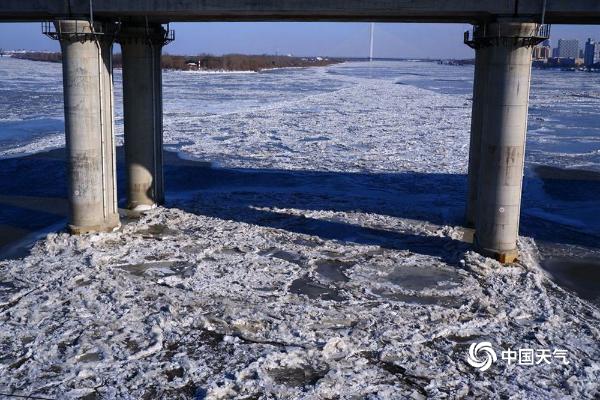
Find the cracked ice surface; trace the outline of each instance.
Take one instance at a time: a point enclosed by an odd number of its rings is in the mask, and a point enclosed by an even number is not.
[[[556,286],[539,267],[535,242],[528,238],[520,239],[521,262],[509,268],[471,252],[460,228],[448,224],[465,194],[452,175],[466,170],[469,103],[466,96],[446,95],[383,80],[340,76],[333,90],[250,107],[245,103],[226,113],[195,114],[187,110],[172,110],[166,118],[166,140],[180,152],[230,167],[250,168],[239,180],[260,170],[273,171],[264,180],[278,179],[283,170],[295,170],[299,180],[306,179],[308,187],[228,186],[227,182],[173,201],[170,209],[158,208],[114,233],[79,236],[52,234],[36,244],[26,259],[0,262],[0,386],[4,392],[53,398],[365,398],[497,398],[597,398],[600,378],[599,309]],[[496,348],[567,349],[569,365],[508,366],[500,362],[481,373],[465,362],[469,344],[487,340]],[[319,171],[312,187],[306,170]],[[406,176],[399,181],[386,174],[393,172]],[[343,172],[333,186],[326,181]]]
[[[361,79],[340,77],[346,86],[331,92],[309,95],[297,100],[280,102],[263,108],[215,115],[173,118],[167,125],[166,143],[184,143],[173,147],[203,160],[207,159],[222,165],[236,167],[355,171],[379,171],[464,172],[468,153],[468,142],[470,103],[465,96],[450,96],[376,79]],[[194,127],[194,134],[190,135],[190,126]]]
[[[116,233],[78,237],[55,233],[38,243],[26,260],[3,262],[0,271],[4,286],[1,306],[0,366],[2,386],[14,392],[80,397],[96,393],[104,397],[153,398],[161,394],[172,398],[203,394],[215,399],[273,394],[285,398],[332,398],[336,395],[379,398],[467,396],[482,397],[516,394],[534,398],[562,397],[593,398],[598,392],[599,310],[550,283],[536,264],[534,244],[527,240],[522,240],[523,262],[506,268],[467,250],[457,228],[426,225],[380,215],[283,209],[262,211],[251,224],[197,215],[177,209],[159,209]],[[555,347],[569,350],[570,365],[498,366],[479,374],[464,361],[468,344],[486,339],[499,346],[517,348]],[[386,237],[383,246],[322,239],[288,230],[261,226],[259,218],[278,218],[283,227],[293,215],[303,219],[329,221],[362,227],[368,235]],[[406,250],[422,236],[435,243],[435,248]],[[294,289],[302,282],[303,291]]]

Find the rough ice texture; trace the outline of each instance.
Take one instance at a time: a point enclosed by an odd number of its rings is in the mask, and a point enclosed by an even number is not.
[[[37,243],[26,259],[0,262],[0,391],[51,398],[330,398],[488,398],[492,397],[593,399],[600,395],[600,313],[596,307],[557,287],[539,267],[535,243],[529,238],[520,239],[521,262],[506,268],[469,250],[461,229],[451,224],[465,191],[456,189],[456,173],[465,173],[467,155],[469,102],[466,96],[445,95],[383,80],[351,78],[335,91],[293,99],[266,107],[209,116],[167,117],[166,140],[171,143],[187,142],[180,151],[232,167],[278,170],[324,170],[322,187],[266,189],[248,184],[249,188],[214,187],[173,202],[170,209],[158,208],[114,233],[74,236],[56,233]],[[488,340],[497,348],[567,349],[569,365],[508,366],[502,362],[481,373],[465,362],[469,344]],[[325,182],[337,170],[339,188]],[[382,171],[404,174],[400,181]]]
[[[176,148],[196,157],[230,167],[272,168],[302,170],[350,171],[408,171],[453,173],[466,171],[465,158],[468,154],[468,126],[471,104],[465,97],[443,95],[409,86],[397,85],[387,81],[352,78],[351,85],[335,91],[307,96],[297,100],[282,102],[259,109],[223,114],[175,119],[166,129],[167,143],[189,143]],[[195,134],[189,135],[189,126],[194,126]]]
[[[284,398],[336,398],[340,396],[395,398],[511,396],[534,398],[593,398],[599,394],[599,310],[554,285],[538,267],[532,241],[521,240],[522,262],[507,268],[469,251],[456,228],[428,225],[376,214],[285,209],[245,211],[251,224],[209,217],[176,209],[158,209],[116,233],[76,237],[55,233],[37,244],[28,258],[0,264],[2,287],[0,346],[0,386],[13,393],[79,398],[88,395],[133,398],[240,397],[273,395]],[[568,349],[570,365],[507,366],[498,364],[485,372],[478,372],[464,361],[469,343],[486,340],[499,347]],[[359,227],[365,236],[385,238],[380,245],[359,244],[348,241],[325,240],[316,235],[299,234],[284,228],[295,221],[292,217]],[[279,219],[280,228],[261,226],[261,218]],[[204,210],[219,205],[193,201]]]

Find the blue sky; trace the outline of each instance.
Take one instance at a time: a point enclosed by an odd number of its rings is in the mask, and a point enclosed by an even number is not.
[[[233,52],[251,54],[291,54],[303,56],[314,55],[363,57],[368,55],[369,24],[365,23],[270,23],[175,23],[170,26],[176,31],[177,39],[164,50],[172,54],[197,54],[202,53],[221,54]],[[465,24],[414,24],[378,23],[375,29],[375,57],[462,58],[472,57],[472,51],[462,43],[462,33],[471,27]],[[59,50],[58,44],[42,35],[40,24],[24,23],[0,23],[0,49]],[[572,38],[579,39],[581,43],[589,36],[600,40],[600,26],[584,26],[554,25],[552,29],[553,46],[558,38]]]

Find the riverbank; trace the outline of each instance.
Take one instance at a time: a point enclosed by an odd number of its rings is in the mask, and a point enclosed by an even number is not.
[[[342,62],[344,60],[331,58],[315,57],[300,57],[265,55],[252,55],[232,54],[220,56],[206,55],[200,55],[196,56],[188,55],[174,55],[164,54],[161,58],[161,62],[162,68],[172,70],[226,71],[251,71],[258,72],[262,70],[284,68],[297,68],[323,66],[332,65]],[[40,62],[61,62],[63,55],[59,52],[17,52],[10,55],[15,58]],[[113,57],[113,66],[116,68],[121,68],[122,64],[121,54],[115,54]]]

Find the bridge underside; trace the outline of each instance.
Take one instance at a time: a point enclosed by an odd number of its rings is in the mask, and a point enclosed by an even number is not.
[[[198,21],[358,21],[474,23],[491,22],[502,17],[521,18],[527,21],[538,22],[544,10],[546,23],[594,24],[600,22],[600,0],[453,0],[279,0],[252,1],[240,0],[180,0],[176,1],[102,0],[2,0],[0,4],[0,21],[34,21],[60,19],[76,19],[89,16],[92,7],[94,16],[100,19],[123,19],[144,17],[153,22]]]

